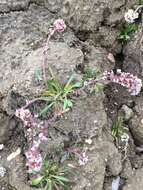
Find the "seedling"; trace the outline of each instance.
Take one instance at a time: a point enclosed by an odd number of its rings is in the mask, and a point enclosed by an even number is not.
[[[133,31],[134,33],[138,28],[139,27],[135,24],[124,24],[121,28],[120,32],[118,34],[117,39],[121,42],[123,43],[129,40],[130,38],[129,34],[130,35]]]
[[[118,117],[113,121],[112,128],[112,136],[116,139],[120,137],[123,133],[124,132],[123,125],[123,120],[119,117]]]
[[[61,190],[59,189],[65,190],[69,190],[69,179],[65,176],[68,174],[68,170],[67,168],[63,168],[57,163],[53,163],[49,161],[46,159],[44,162],[43,167],[41,173],[39,177],[32,180],[32,185],[38,188],[36,189],[39,190]]]

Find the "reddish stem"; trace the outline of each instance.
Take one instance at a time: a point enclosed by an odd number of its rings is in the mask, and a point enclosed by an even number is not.
[[[49,48],[49,42],[51,38],[54,34],[56,31],[57,30],[53,28],[50,32],[48,36],[46,44],[43,51],[43,57],[42,68],[43,78],[45,82],[46,80],[46,71],[47,57],[47,52]]]

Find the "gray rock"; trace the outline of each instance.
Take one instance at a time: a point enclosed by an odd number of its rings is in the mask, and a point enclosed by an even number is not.
[[[71,188],[74,190],[80,190],[84,189],[88,190],[98,188],[98,190],[102,190],[104,180],[105,170],[105,163],[101,156],[98,152],[92,151],[92,153],[88,154],[89,158],[89,162],[83,167],[81,169],[82,172],[81,172],[80,176],[76,176],[75,180],[76,184],[76,185]]]
[[[110,158],[107,165],[111,174],[114,176],[118,176],[119,174],[122,170],[121,155],[120,153],[116,153],[115,155],[112,155],[112,158]]]
[[[96,31],[92,33],[90,33],[89,38],[89,43],[92,39],[94,45],[97,46],[97,44],[100,44],[102,47],[107,48],[108,48],[108,50],[113,52],[116,53],[120,53],[121,51],[122,46],[120,42],[119,44],[117,40],[117,35],[118,31],[117,29],[106,26],[102,26],[100,27],[99,27],[98,31]]]
[[[122,177],[126,179],[132,178],[130,177],[133,176],[133,172],[132,167],[130,160],[127,159],[124,164],[123,166],[123,170],[121,174],[121,178]]]
[[[128,72],[132,73],[132,74],[143,77],[143,48],[142,41],[143,43],[142,29],[142,25],[141,25],[138,31],[135,32],[134,37],[132,34],[130,41],[126,46],[124,50],[125,59],[123,65],[123,69]]]
[[[91,68],[94,70],[98,70],[102,72],[103,72],[107,70],[113,69],[115,65],[115,64],[110,62],[108,58],[109,51],[108,53],[108,51],[104,49],[99,47],[97,48],[96,48],[93,46],[87,46],[85,49],[85,54],[86,64]]]
[[[109,165],[109,160],[111,159],[115,159],[114,164],[114,168],[112,171],[110,170],[111,173],[110,174],[111,176],[115,174],[117,174],[118,175],[121,171],[122,167],[121,166],[121,162],[120,158],[121,158],[118,153],[118,151],[114,145],[114,144],[110,142],[105,140],[106,139],[101,139],[99,138],[98,140],[96,139],[93,140],[93,144],[92,145],[87,153],[89,160],[86,165],[80,168],[80,176],[77,177],[76,175],[75,179],[76,185],[71,188],[74,190],[79,190],[83,189],[90,190],[95,189],[102,190],[103,188],[105,178],[106,174],[106,169]]]
[[[112,0],[107,0],[109,1],[103,0],[99,1],[97,0],[93,0],[87,1],[81,0],[77,2],[76,0],[50,0],[42,1],[42,0],[38,2],[42,4],[44,3],[47,8],[51,11],[54,12],[58,12],[60,16],[65,19],[70,27],[77,31],[95,31],[101,24],[101,23],[105,22],[109,25],[112,25],[118,23],[122,20],[124,14],[125,8],[125,6],[130,6],[135,4],[135,0],[130,1],[120,0],[122,1]]]
[[[46,40],[46,35],[42,35],[44,34],[44,27],[46,32],[47,32],[52,19],[50,13],[46,10],[42,8],[38,8],[37,6],[31,6],[27,12],[22,12],[18,13],[16,12],[5,15],[1,15],[0,24],[1,26],[0,31],[2,35],[0,54],[1,55],[0,66],[1,73],[0,74],[1,83],[0,84],[0,93],[3,98],[1,106],[3,110],[10,114],[14,113],[14,106],[12,109],[9,102],[13,100],[12,92],[18,95],[23,96],[30,96],[30,98],[40,93],[43,87],[35,85],[34,81],[35,71],[37,69],[41,69],[41,65],[43,57],[42,55],[43,47],[43,40]],[[47,58],[48,62],[54,70],[56,75],[58,73],[60,79],[66,81],[71,75],[74,71],[77,64],[82,64],[83,60],[83,55],[82,51],[78,48],[74,48],[70,47],[64,42],[50,42],[50,49]]]
[[[75,31],[77,32],[77,36],[82,36],[84,42],[87,39],[92,41],[95,45],[96,46],[100,44],[104,47],[109,48],[111,52],[112,51],[116,53],[120,53],[121,51],[121,46],[117,41],[116,39],[117,35],[117,31],[114,26],[116,25],[120,25],[123,19],[125,11],[126,11],[126,7],[131,7],[136,4],[136,0],[129,0],[127,1],[123,0],[117,1],[119,0],[92,0],[88,1],[80,0],[45,0],[39,0],[38,3],[44,6],[52,12],[56,13],[65,20],[68,25],[69,26]]]
[[[12,118],[11,118],[5,114],[4,113],[0,113],[0,144],[2,144],[6,142],[10,137],[12,135],[12,131],[13,131],[16,125],[16,121]]]
[[[120,111],[119,112],[121,116],[122,116],[125,121],[129,121],[133,116],[134,115],[133,110],[126,105],[123,105]]]
[[[136,101],[136,105],[135,109],[136,113],[134,117],[131,120],[129,124],[130,129],[131,131],[136,144],[138,145],[142,145],[143,143],[143,121],[142,117],[143,113],[143,109],[142,96],[140,99],[139,97]]]
[[[136,170],[133,176],[132,175],[128,181],[127,179],[127,182],[125,186],[124,185],[123,190],[142,190],[143,185],[143,181],[142,177],[143,173],[143,169],[140,169]]]
[[[0,13],[7,13],[11,11],[20,11],[20,10],[22,11],[27,9],[30,2],[30,0],[3,0],[1,1],[0,2]]]
[[[82,98],[81,100],[77,99],[74,106],[73,111],[66,114],[65,113],[65,118],[61,119],[56,123],[53,125],[57,128],[60,129],[63,133],[68,134],[72,132],[74,135],[78,137],[78,136],[86,138],[92,138],[90,137],[100,136],[102,132],[102,130],[107,124],[107,118],[106,114],[104,110],[104,106],[102,101],[104,96],[100,94],[97,94],[92,97],[88,98],[87,96]]]

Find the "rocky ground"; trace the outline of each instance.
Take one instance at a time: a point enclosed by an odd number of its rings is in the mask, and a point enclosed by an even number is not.
[[[88,1],[82,0],[5,0],[0,0],[0,144],[4,144],[4,149],[0,151],[0,166],[6,168],[6,173],[4,177],[0,177],[0,190],[28,190],[33,189],[29,184],[29,180],[26,171],[24,151],[26,146],[26,142],[22,125],[14,115],[16,109],[24,105],[27,99],[31,99],[37,96],[43,87],[35,81],[34,76],[35,69],[40,68],[42,60],[42,47],[46,40],[48,33],[48,29],[55,19],[60,17],[64,19],[67,25],[66,33],[58,34],[50,40],[50,49],[48,52],[48,61],[62,82],[69,78],[72,72],[75,72],[77,78],[81,79],[82,70],[86,65],[95,70],[99,69],[101,72],[116,68],[120,68],[127,72],[132,73],[143,79],[143,35],[142,26],[141,22],[138,29],[132,36],[129,42],[123,45],[117,40],[117,33],[124,19],[124,14],[127,9],[133,7],[137,4],[136,0],[92,0]],[[89,159],[88,163],[84,166],[75,168],[80,174],[73,176],[72,190],[111,190],[111,186],[113,178],[119,176],[121,177],[121,190],[142,190],[143,182],[143,120],[142,116],[143,108],[143,97],[142,93],[138,96],[134,97],[129,95],[125,88],[115,84],[106,85],[104,92],[90,95],[86,92],[77,98],[73,110],[68,113],[62,118],[50,126],[48,130],[48,144],[41,147],[41,151],[50,154],[53,150],[54,144],[61,146],[74,143],[84,143]],[[130,137],[125,159],[123,154],[115,142],[111,134],[111,128],[112,122],[117,115],[121,113]],[[22,151],[18,156],[11,160],[7,160],[8,155],[17,150],[19,147]],[[92,144],[89,145],[83,142],[87,139],[92,139]],[[113,54],[115,58],[115,62],[108,57],[109,53]]]

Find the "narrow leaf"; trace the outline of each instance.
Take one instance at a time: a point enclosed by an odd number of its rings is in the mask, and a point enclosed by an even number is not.
[[[51,175],[52,177],[61,181],[65,182],[69,182],[69,179],[66,178],[62,176],[59,176]]]
[[[41,176],[35,179],[32,179],[32,185],[36,185],[40,184],[41,180],[42,182],[43,176]]]

